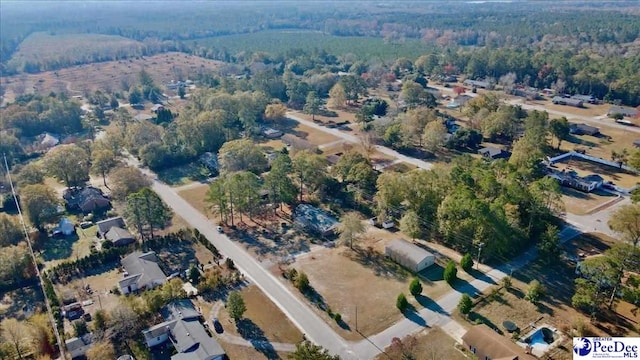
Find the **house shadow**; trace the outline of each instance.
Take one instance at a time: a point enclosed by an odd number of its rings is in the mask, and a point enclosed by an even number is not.
[[[439,304],[428,297],[427,297],[423,295],[417,295],[415,298],[418,303],[425,308],[440,314],[446,315],[450,315],[450,313],[443,309]]]
[[[409,320],[422,327],[428,327],[426,320],[420,316],[420,315],[416,309],[412,304],[409,304],[406,309],[402,312],[405,317]]]
[[[429,285],[434,283],[440,281],[444,280],[444,268],[438,264],[435,264],[416,274]]]
[[[47,239],[45,244],[41,253],[43,260],[48,261],[64,259],[71,257],[73,250],[73,244],[80,239],[75,231],[74,233],[68,236],[62,237],[53,237]]]
[[[250,319],[245,318],[236,322],[236,327],[240,336],[251,343],[255,349],[261,353],[268,359],[280,359],[280,357],[271,343],[266,337],[263,330]]]
[[[402,281],[406,280],[408,276],[408,272],[405,269],[382,254],[370,248],[362,248],[354,245],[353,251],[348,251],[345,255],[351,259],[372,270],[376,276],[396,279]]]

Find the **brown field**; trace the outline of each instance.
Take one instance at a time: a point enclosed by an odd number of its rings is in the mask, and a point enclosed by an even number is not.
[[[633,150],[633,141],[640,139],[640,134],[636,132],[624,130],[607,126],[607,122],[613,121],[609,119],[604,119],[602,123],[597,125],[603,136],[595,137],[586,135],[580,136],[573,136],[567,141],[563,141],[561,149],[565,151],[569,151],[578,148],[585,149],[588,155],[595,156],[609,160],[611,159],[612,151],[621,151],[624,149]],[[553,145],[557,145],[554,138]]]
[[[58,92],[65,91],[72,95],[82,95],[86,92],[92,92],[97,90],[106,91],[124,91],[124,85],[129,85],[137,83],[138,75],[143,68],[149,73],[157,84],[161,84],[181,78],[194,78],[199,71],[206,69],[215,69],[220,66],[220,62],[180,53],[173,52],[146,57],[142,57],[123,60],[82,65],[69,68],[29,75],[22,74],[4,78],[3,83],[7,89],[7,101],[11,101],[15,96],[15,91],[22,89],[27,93],[33,92],[47,94],[52,91]]]
[[[413,359],[420,360],[440,359],[453,360],[464,360],[468,358],[465,355],[455,348],[456,341],[438,327],[431,329],[426,329],[410,336],[414,339],[413,346],[409,345],[409,351],[414,355]],[[389,347],[385,350],[386,354],[379,354],[375,359],[378,360],[402,360],[407,358],[403,355]],[[409,337],[402,338],[403,345],[411,343]]]
[[[597,191],[590,193],[586,193],[567,187],[561,187],[562,199],[565,206],[565,210],[570,213],[577,215],[585,215],[591,213],[598,208],[605,205],[608,201],[614,201],[617,197],[609,193]]]
[[[290,131],[286,131],[306,140],[311,143],[317,146],[329,143],[336,141],[340,139],[332,135],[322,131],[300,124],[299,124]]]
[[[577,159],[570,159],[555,163],[554,166],[557,170],[575,170],[580,176],[584,176],[592,174],[598,174],[606,181],[612,181],[615,185],[627,188],[631,188],[640,182],[640,178],[638,175],[629,173],[623,170],[609,166],[599,164],[594,162]]]
[[[385,168],[385,171],[393,171],[401,173],[406,173],[413,170],[418,169],[415,165],[404,162],[399,162],[401,163],[394,164],[389,166]]]
[[[557,105],[552,103],[551,99],[547,100],[543,100],[529,101],[525,103],[534,105],[532,104],[543,106],[549,109],[549,110],[567,113],[579,116],[596,117],[601,116],[606,114],[609,109],[610,104],[601,104],[603,105],[585,103],[583,108],[579,108],[571,106]],[[525,102],[525,99],[519,98],[524,102]]]
[[[270,299],[254,284],[240,290],[245,303],[247,310],[244,315],[245,324],[241,319],[238,329],[229,316],[225,308],[221,309],[218,317],[226,332],[232,335],[241,336],[246,330],[253,330],[253,335],[261,331],[260,337],[272,342],[294,344],[302,340],[302,334]]]

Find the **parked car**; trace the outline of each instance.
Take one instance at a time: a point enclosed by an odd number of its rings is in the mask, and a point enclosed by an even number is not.
[[[394,227],[395,225],[395,224],[394,220],[387,220],[382,223],[382,227],[385,229],[389,229]]]
[[[212,321],[214,328],[214,329],[216,332],[216,333],[220,334],[224,332],[222,325],[218,319],[219,318],[213,318]]]
[[[93,226],[93,222],[89,221],[84,221],[80,223],[80,227],[83,229],[86,229],[92,226]]]

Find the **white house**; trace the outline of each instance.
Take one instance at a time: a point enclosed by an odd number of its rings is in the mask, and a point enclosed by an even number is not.
[[[416,245],[400,239],[395,239],[385,246],[385,255],[401,265],[414,272],[419,272],[432,265],[435,263],[435,255]]]

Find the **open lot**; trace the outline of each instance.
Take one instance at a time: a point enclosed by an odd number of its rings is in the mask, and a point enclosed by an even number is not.
[[[225,308],[221,308],[218,317],[226,333],[233,335],[240,336],[248,340],[266,340],[272,342],[295,344],[303,339],[302,334],[270,299],[254,284],[239,290],[245,302],[247,309],[244,315],[244,319],[239,321],[238,326],[230,318]]]
[[[7,101],[12,101],[16,91],[22,89],[25,93],[33,92],[47,94],[53,91],[66,91],[73,95],[80,95],[87,91],[93,92],[97,90],[106,91],[110,90],[115,91],[123,90],[124,84],[128,86],[137,83],[138,75],[143,68],[148,72],[158,85],[174,80],[195,78],[196,74],[203,69],[210,69],[214,70],[220,66],[220,62],[182,53],[172,52],[146,57],[140,57],[123,60],[95,63],[30,75],[24,74],[12,76],[2,80],[7,89]]]
[[[589,124],[599,128],[602,135],[597,137],[586,135],[577,136],[573,135],[566,141],[562,142],[561,150],[566,151],[570,151],[576,149],[584,149],[588,155],[594,156],[609,160],[611,159],[612,151],[620,152],[624,149],[632,150],[634,141],[640,138],[640,134],[633,132],[607,126],[607,123],[613,122],[613,119],[604,118],[599,125]],[[553,145],[558,146],[554,138]],[[580,121],[573,121],[579,124]]]
[[[420,360],[431,360],[435,359],[458,360],[463,360],[468,359],[463,353],[455,348],[456,341],[443,331],[437,328],[421,330],[417,333],[401,339],[405,350],[415,355],[411,359]],[[378,355],[375,360],[402,360],[406,359],[405,354],[392,346],[385,349],[385,354]]]
[[[158,178],[165,183],[171,186],[181,186],[196,181],[203,181],[207,179],[209,172],[197,162],[193,162],[182,166],[178,166],[161,170],[157,172]]]
[[[572,159],[566,158],[566,160],[554,163],[554,168],[560,170],[575,171],[580,176],[584,176],[592,174],[599,174],[604,180],[613,182],[616,186],[620,186],[626,188],[631,188],[640,182],[640,176],[625,171],[620,169],[609,166],[598,164],[594,162],[571,158]],[[609,159],[609,157],[604,159]]]
[[[565,210],[570,213],[578,215],[586,215],[601,207],[606,205],[609,201],[614,201],[618,198],[615,195],[601,191],[596,191],[589,193],[582,192],[568,187],[561,187],[562,199],[565,206]]]
[[[207,191],[209,187],[208,184],[200,184],[202,185],[197,185],[184,190],[179,191],[178,194],[184,199],[191,205],[203,214],[207,214],[211,213],[207,210],[208,206],[205,200]]]
[[[609,104],[600,104],[602,105],[585,103],[582,108],[572,107],[574,106],[557,105],[552,103],[551,98],[547,100],[543,100],[527,101],[527,104],[544,106],[550,110],[572,114],[580,116],[597,117],[601,116],[606,114],[609,109],[611,105]],[[522,99],[523,103],[525,100],[522,98],[516,98],[517,99]],[[553,114],[551,117],[554,118]]]
[[[329,143],[336,141],[341,139],[322,131],[300,124],[296,122],[298,124],[284,132],[289,133],[299,137],[317,146]]]

